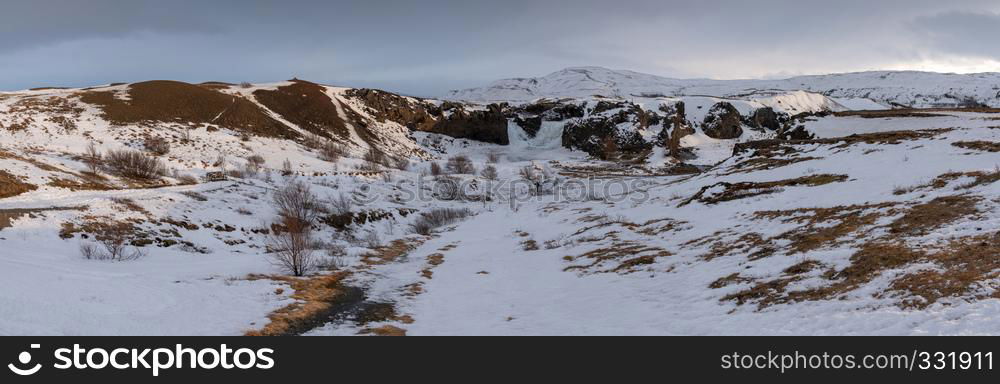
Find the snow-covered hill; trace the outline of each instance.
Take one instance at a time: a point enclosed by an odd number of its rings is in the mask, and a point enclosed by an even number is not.
[[[548,99],[517,99],[526,91],[509,87],[506,105],[415,99],[377,90],[339,88],[301,81],[256,85],[151,82],[78,89],[48,89],[0,94],[0,335],[379,334],[1000,334],[1000,262],[1000,117],[992,110],[966,110],[845,112],[875,103],[798,90],[712,91],[626,95],[613,89],[656,89],[658,80],[639,74],[594,86],[608,76],[573,72],[571,80],[546,84]],[[288,229],[277,216],[275,195],[301,184],[314,194],[310,241],[299,243],[314,252],[318,267],[302,278],[275,264],[273,235]],[[122,173],[107,156],[127,149],[163,165],[148,179]],[[87,247],[117,239],[142,257],[115,261],[87,259]]]
[[[539,78],[521,78],[501,80],[484,87],[453,91],[446,95],[448,99],[484,102],[515,101],[527,101],[543,98],[584,98],[596,95],[619,98],[627,98],[657,95],[677,97],[682,96],[709,96],[729,98],[738,98],[763,92],[784,91],[806,91],[823,94],[852,109],[876,109],[880,106],[936,107],[980,104],[995,107],[1000,106],[1000,73],[989,73],[964,75],[921,72],[902,72],[884,71],[796,77],[782,80],[730,80],[674,79],[629,71],[613,70],[597,67],[567,68]]]

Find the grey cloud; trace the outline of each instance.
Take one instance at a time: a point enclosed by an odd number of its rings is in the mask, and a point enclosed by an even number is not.
[[[997,57],[997,50],[988,37],[997,35],[996,14],[1000,9],[995,1],[887,0],[883,1],[723,0],[690,1],[650,0],[510,0],[504,1],[412,0],[285,0],[201,0],[3,0],[0,28],[0,90],[50,85],[80,85],[167,77],[187,81],[276,81],[296,76],[317,81],[356,86],[375,86],[417,95],[436,95],[452,88],[475,86],[500,77],[537,76],[568,66],[595,65],[636,70],[669,76],[726,78],[872,69],[933,54]]]

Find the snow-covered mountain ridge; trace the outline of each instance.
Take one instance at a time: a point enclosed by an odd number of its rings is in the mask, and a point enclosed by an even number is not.
[[[564,69],[542,77],[505,79],[483,87],[452,91],[444,98],[481,102],[521,102],[544,98],[584,98],[596,95],[626,99],[636,97],[661,96],[710,96],[728,98],[739,98],[754,94],[778,91],[806,91],[823,94],[848,105],[854,100],[869,100],[887,107],[902,106],[920,108],[966,106],[975,104],[996,107],[1000,106],[1000,73],[962,74],[949,74],[907,71],[879,71],[794,77],[780,80],[730,80],[676,79],[622,70],[614,70],[598,67],[578,67]],[[850,105],[849,109],[859,109]]]

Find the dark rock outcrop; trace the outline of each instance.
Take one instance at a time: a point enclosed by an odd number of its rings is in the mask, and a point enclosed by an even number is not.
[[[643,139],[638,130],[629,130],[625,131],[618,129],[618,125],[627,121],[629,114],[625,113],[607,117],[598,117],[567,123],[562,136],[563,146],[570,149],[583,151],[595,157],[604,158],[608,157],[608,151],[614,151],[620,153],[638,153],[652,148],[652,144]]]
[[[763,129],[767,129],[773,131],[781,130],[783,121],[788,119],[782,117],[770,107],[756,109],[751,117],[751,125],[756,128]]]
[[[467,111],[464,107],[453,108],[449,116],[439,118],[437,124],[424,131],[455,137],[503,145],[509,145],[508,120],[504,112],[505,105],[499,104],[490,104],[486,110]]]
[[[805,127],[801,125],[793,129],[787,129],[783,130],[778,133],[778,138],[782,140],[811,140],[815,138],[815,135],[809,132]]]
[[[735,139],[741,137],[743,132],[740,112],[731,104],[727,102],[720,102],[713,106],[706,117],[702,125],[702,131],[708,136],[717,139]]]

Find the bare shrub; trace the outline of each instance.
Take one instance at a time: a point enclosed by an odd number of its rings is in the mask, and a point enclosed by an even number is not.
[[[497,169],[494,166],[490,165],[484,168],[481,172],[482,177],[488,180],[498,180],[499,177]]]
[[[443,170],[442,166],[438,163],[433,161],[430,165],[430,174],[435,177],[440,176],[444,173]]]
[[[395,169],[402,171],[407,171],[410,167],[410,162],[408,158],[402,157],[389,158],[389,162],[388,166]]]
[[[100,170],[103,163],[103,155],[97,148],[95,144],[91,141],[86,148],[83,157],[83,163],[87,166],[91,173],[97,174]]]
[[[472,161],[466,156],[462,155],[458,155],[447,159],[446,168],[450,174],[464,174],[473,175],[476,173],[476,169]]]
[[[246,162],[244,168],[244,172],[248,175],[252,177],[256,177],[264,166],[265,160],[261,155],[255,154],[247,157]]]
[[[387,163],[387,156],[373,147],[365,154],[363,158],[364,162],[358,167],[358,170],[369,172],[377,172],[381,170],[381,166]]]
[[[136,260],[146,255],[145,253],[129,244],[129,239],[135,230],[129,223],[124,223],[102,222],[95,225],[94,239],[98,244],[88,243],[81,244],[80,249],[81,254],[84,258],[89,260],[112,261],[129,261]]]
[[[252,84],[248,82],[241,82],[239,86],[240,86],[240,88],[246,89],[253,88],[253,84]]]
[[[314,246],[312,225],[317,216],[318,201],[307,185],[300,182],[292,182],[282,189],[274,193],[273,202],[278,214],[277,222],[267,239],[267,249],[271,254],[272,263],[295,276],[302,276],[307,274],[315,268],[317,263],[314,257]]]
[[[272,263],[286,272],[295,276],[304,276],[317,267],[314,252],[311,226],[296,227],[300,223],[286,218],[281,224],[286,228],[272,231],[267,236],[266,248],[270,253]]]
[[[288,158],[283,162],[282,166],[281,175],[285,177],[289,177],[294,175],[294,170],[291,162]]]
[[[311,191],[307,184],[300,182],[291,182],[283,188],[274,192],[273,203],[282,224],[287,226],[289,223],[294,224],[289,230],[295,230],[305,227],[310,227],[317,217],[317,210],[319,206],[319,202],[317,198]]]
[[[225,173],[228,161],[228,158],[226,154],[222,153],[217,156],[217,158],[213,164],[214,167],[218,167],[219,168],[221,172]]]
[[[471,215],[471,211],[464,209],[439,208],[421,214],[414,223],[410,224],[410,228],[413,233],[427,236],[432,234],[438,228],[455,223]]]
[[[346,259],[347,254],[346,247],[340,245],[332,244],[327,246],[326,253],[327,257],[320,266],[325,269],[332,270],[340,270],[348,267],[349,265]]]
[[[365,246],[370,249],[375,249],[380,247],[384,244],[378,232],[374,230],[369,230],[363,240]]]
[[[158,156],[163,156],[169,154],[171,149],[171,146],[169,142],[162,138],[155,137],[151,137],[144,140],[144,148],[149,152]]]
[[[346,194],[341,193],[336,197],[330,198],[330,207],[332,210],[333,214],[340,215],[345,215],[351,213],[354,203]]]
[[[92,243],[86,242],[80,244],[80,252],[83,258],[87,260],[96,260],[100,258],[101,254],[96,245]]]
[[[502,155],[500,152],[494,151],[492,151],[487,154],[487,162],[493,164],[500,162]]]
[[[319,153],[321,159],[328,162],[336,162],[345,155],[346,149],[341,145],[330,140],[326,140],[325,142],[320,145],[318,149]]]
[[[156,179],[162,176],[166,173],[166,167],[161,161],[155,158],[138,151],[128,150],[109,151],[105,157],[104,164],[114,173],[120,176],[140,180],[151,180]]]

